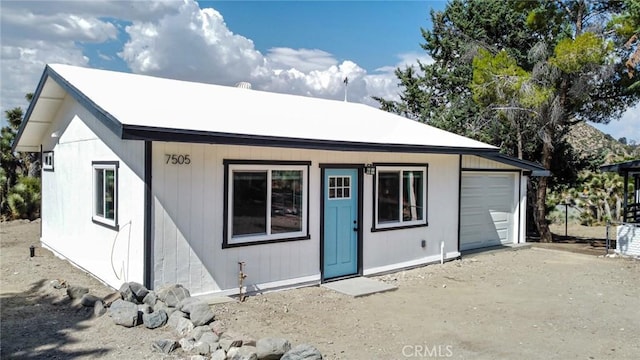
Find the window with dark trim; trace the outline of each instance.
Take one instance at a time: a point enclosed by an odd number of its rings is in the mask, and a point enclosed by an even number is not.
[[[53,171],[54,169],[54,155],[53,151],[47,151],[42,153],[42,169],[48,171]]]
[[[263,242],[282,241],[308,238],[308,180],[309,164],[297,162],[280,162],[270,163],[259,161],[252,163],[245,161],[225,161],[225,236],[223,247],[247,245]]]
[[[375,179],[374,222],[374,230],[378,230],[427,225],[427,166],[418,166],[404,165],[402,166],[376,166]]]
[[[329,176],[329,182],[328,191],[329,189],[328,198],[331,199],[347,199],[351,198],[351,176]]]
[[[104,225],[113,228],[118,228],[118,222],[118,162],[92,162],[93,172],[93,209],[92,220],[96,223]]]

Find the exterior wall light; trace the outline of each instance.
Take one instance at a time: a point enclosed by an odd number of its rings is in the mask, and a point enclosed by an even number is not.
[[[368,175],[375,175],[375,167],[374,165],[369,163],[364,165],[365,174]]]

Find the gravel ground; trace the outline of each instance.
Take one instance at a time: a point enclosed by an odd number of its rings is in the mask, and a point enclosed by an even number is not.
[[[329,359],[407,359],[430,358],[483,359],[537,358],[560,359],[576,358],[587,359],[636,359],[640,349],[637,337],[640,321],[640,261],[620,258],[608,258],[535,247],[531,249],[478,254],[444,264],[429,266],[378,277],[382,281],[398,285],[395,291],[354,299],[317,286],[252,296],[244,302],[216,305],[213,310],[228,329],[255,337],[284,336],[295,344],[306,342],[314,345]],[[38,223],[13,222],[1,224],[0,268],[1,331],[0,358],[101,359],[137,359],[190,358],[180,350],[167,357],[151,352],[150,345],[153,340],[174,337],[167,328],[151,330],[140,327],[129,329],[114,325],[108,316],[94,318],[91,311],[74,306],[67,299],[64,290],[55,290],[48,284],[51,279],[60,279],[70,284],[86,286],[96,295],[105,295],[112,290],[38,246]],[[36,246],[36,256],[30,259],[28,247],[32,244]]]

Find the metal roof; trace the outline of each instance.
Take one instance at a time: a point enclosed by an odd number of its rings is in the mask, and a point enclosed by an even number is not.
[[[81,104],[119,137],[123,139],[252,145],[355,151],[412,152],[492,155],[494,160],[504,162],[508,157],[500,156],[496,147],[362,104],[253,90],[72,66],[54,64],[46,66],[13,146],[15,151],[39,151],[42,140],[51,131],[50,126],[66,95],[70,96]],[[544,169],[517,159],[509,158],[509,163],[524,169],[535,170]]]
[[[67,93],[86,107],[121,138],[160,140],[157,136],[170,134],[172,139],[180,139],[180,135],[186,135],[185,141],[218,143],[226,137],[241,142],[256,140],[260,142],[282,142],[286,145],[305,147],[305,143],[314,148],[343,148],[347,150],[416,151],[464,149],[478,151],[498,151],[495,147],[362,104],[267,92],[230,87],[64,65],[48,65],[45,70],[25,118],[25,125],[20,130],[15,149],[19,151],[37,151],[43,137]]]
[[[633,160],[629,161],[615,164],[600,166],[600,170],[604,172],[617,172],[620,174],[640,171],[640,160]]]

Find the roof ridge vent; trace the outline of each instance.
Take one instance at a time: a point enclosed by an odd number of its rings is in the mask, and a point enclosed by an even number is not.
[[[235,84],[235,87],[245,89],[252,89],[252,87],[251,83],[243,81]]]

